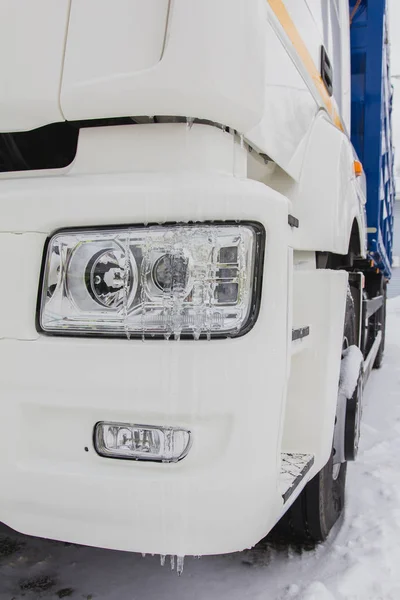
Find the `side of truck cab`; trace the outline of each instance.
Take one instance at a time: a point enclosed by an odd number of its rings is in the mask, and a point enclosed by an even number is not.
[[[387,118],[384,198],[366,188],[376,164],[357,154],[365,141],[382,147],[382,126],[371,116],[374,131],[355,149],[352,143],[352,90],[357,88],[365,108],[362,64],[356,73],[354,47],[363,54],[363,37],[373,25],[379,56],[370,69],[388,65],[383,54],[386,1],[304,0],[59,0],[3,0],[0,15],[2,55],[0,101],[0,250],[4,256],[0,319],[0,519],[15,529],[31,535],[120,550],[177,556],[227,553],[253,546],[276,526],[291,537],[322,542],[343,510],[347,461],[357,456],[363,388],[372,367],[381,364],[384,342],[385,291],[391,268],[380,247],[390,256],[393,193],[391,137]],[[374,223],[375,233],[386,232],[379,247],[372,248],[365,209],[384,202],[386,209]],[[378,103],[387,108],[391,96],[386,72]],[[365,28],[355,47],[350,37],[353,27]]]

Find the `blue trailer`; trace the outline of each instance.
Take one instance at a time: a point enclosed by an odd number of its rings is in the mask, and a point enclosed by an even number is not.
[[[390,80],[390,61],[388,27],[388,0],[350,0],[351,28],[352,80],[352,115],[351,136],[354,147],[363,165],[367,182],[367,197],[368,253],[371,267],[378,270],[388,280],[391,276],[395,188],[393,138],[391,121],[393,92]]]

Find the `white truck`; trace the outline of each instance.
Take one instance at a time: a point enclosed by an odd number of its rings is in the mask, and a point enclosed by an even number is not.
[[[390,275],[393,187],[385,0],[277,0],[1,0],[0,7],[0,247],[4,288],[0,298],[0,521],[26,534],[119,550],[177,556],[227,553],[251,547],[278,525],[289,537],[316,542],[324,540],[343,510],[347,461],[357,454],[363,386],[372,367],[381,365],[384,342],[385,290]],[[363,44],[374,42],[373,60]],[[368,230],[364,211],[368,189]]]

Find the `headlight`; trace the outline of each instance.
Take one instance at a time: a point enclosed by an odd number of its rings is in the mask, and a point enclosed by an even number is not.
[[[59,231],[49,240],[45,254],[43,280],[39,303],[39,329],[47,333],[70,334],[89,334],[136,337],[168,337],[192,336],[197,339],[202,336],[234,336],[242,334],[252,326],[257,316],[260,291],[265,230],[259,224],[205,224],[70,230]]]

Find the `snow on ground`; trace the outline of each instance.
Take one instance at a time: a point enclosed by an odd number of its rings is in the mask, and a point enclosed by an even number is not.
[[[367,390],[359,462],[349,465],[347,508],[342,526],[334,531],[327,543],[311,551],[299,553],[292,549],[279,549],[262,545],[250,551],[227,556],[186,559],[183,576],[179,578],[167,566],[160,567],[158,557],[149,557],[64,544],[20,535],[0,524],[0,600],[44,598],[65,598],[93,600],[243,600],[248,597],[254,600],[400,600],[400,297],[389,302],[385,367],[372,373]]]

